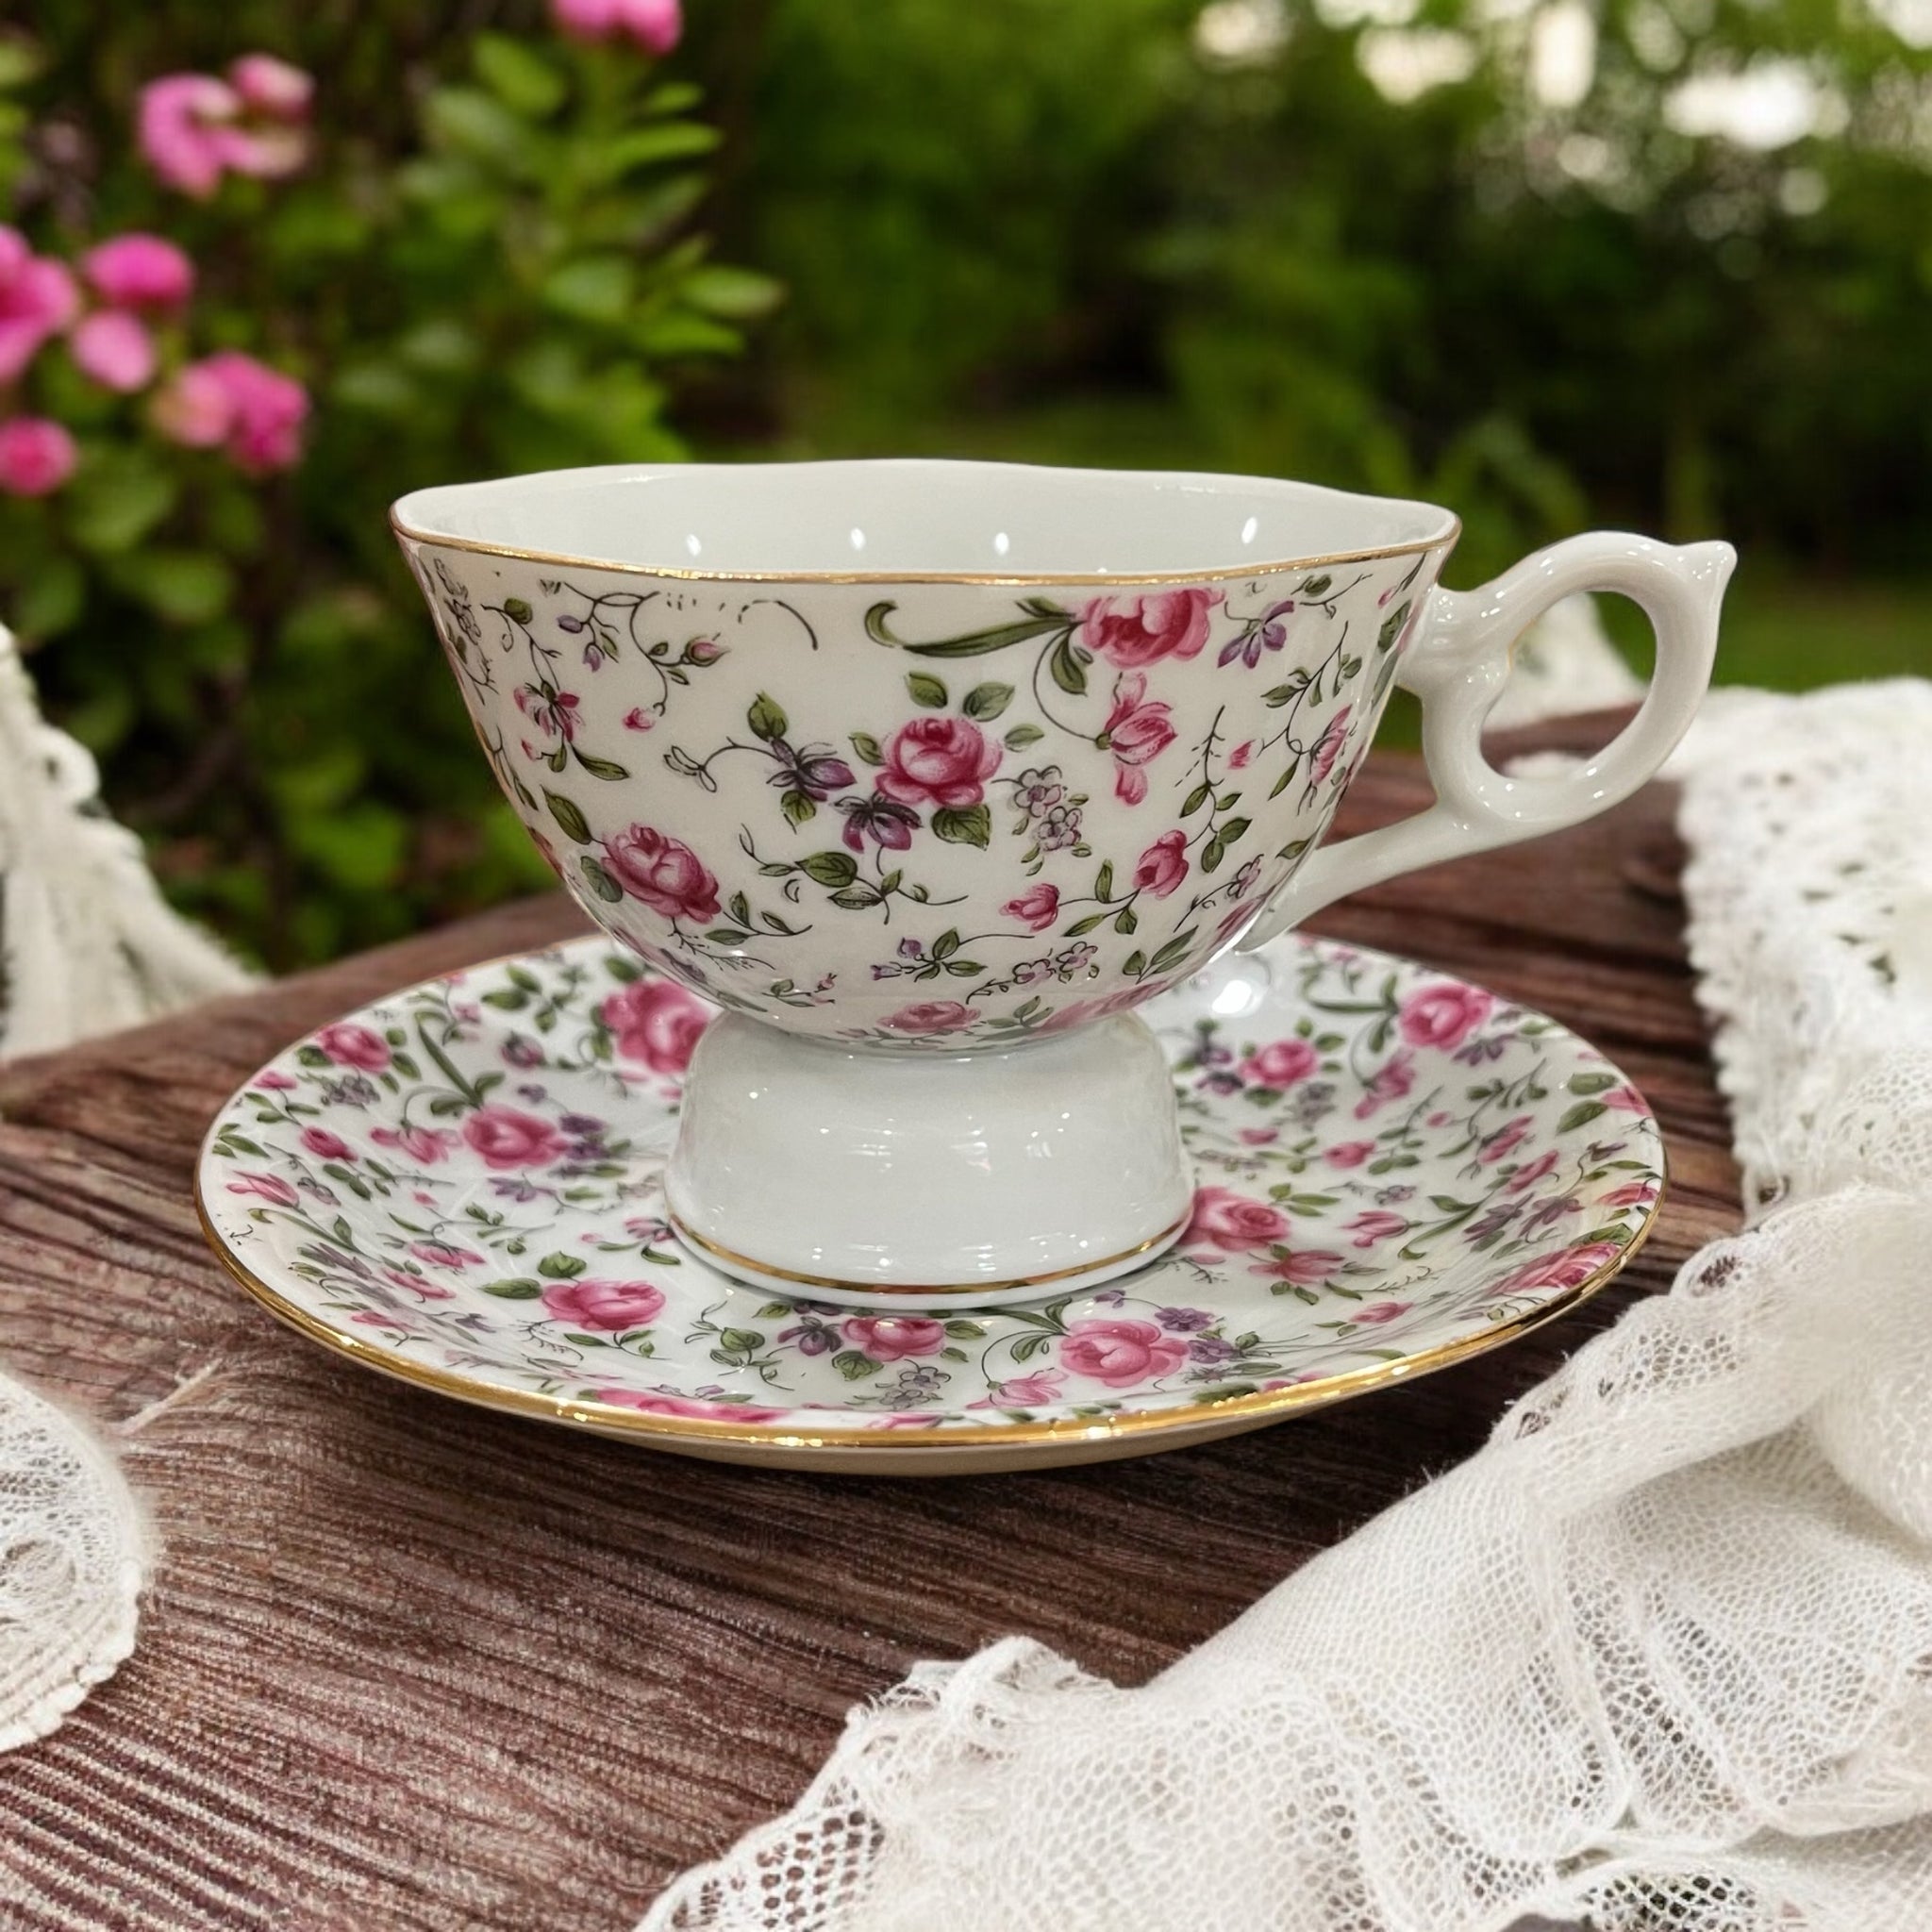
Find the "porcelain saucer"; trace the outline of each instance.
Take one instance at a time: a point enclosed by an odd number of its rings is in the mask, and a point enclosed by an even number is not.
[[[697,1457],[801,1468],[931,1474],[1072,1463],[1143,1454],[1233,1433],[1427,1372],[1506,1341],[1583,1299],[1613,1276],[1650,1229],[1663,1182],[1661,1137],[1642,1096],[1602,1055],[1551,1019],[1414,963],[1298,935],[1217,965],[1141,1009],[1168,1050],[1198,1185],[1188,1230],[1174,1251],[1104,1288],[950,1318],[833,1307],[737,1285],[678,1242],[665,1217],[659,1176],[677,1117],[681,1071],[713,1009],[598,936],[427,982],[340,1020],[281,1054],[229,1100],[208,1135],[197,1173],[197,1205],[214,1250],[242,1285],[295,1329],[369,1367],[456,1397]]]

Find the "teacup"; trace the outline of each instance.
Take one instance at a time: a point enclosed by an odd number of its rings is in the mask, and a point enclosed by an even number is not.
[[[1460,525],[1447,509],[1272,479],[924,461],[584,469],[417,491],[392,516],[502,789],[575,900],[611,936],[725,1010],[692,1057],[666,1195],[681,1237],[727,1272],[795,1295],[904,1307],[987,1305],[1090,1287],[1141,1264],[1180,1236],[1192,1191],[1163,1053],[1132,1008],[1235,946],[1255,947],[1333,898],[1403,871],[1574,824],[1621,801],[1653,774],[1687,726],[1708,679],[1731,549],[1598,533],[1552,545],[1476,591],[1436,588]],[[1618,740],[1573,774],[1517,779],[1491,768],[1478,741],[1520,634],[1553,602],[1581,590],[1624,592],[1652,619],[1657,665],[1644,706]],[[1397,682],[1421,694],[1436,806],[1409,822],[1325,846],[1321,842]]]

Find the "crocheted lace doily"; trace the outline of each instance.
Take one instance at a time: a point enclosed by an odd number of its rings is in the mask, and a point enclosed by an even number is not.
[[[1900,1932],[1932,1923],[1932,687],[1905,682],[1789,699],[1751,694],[1716,708],[1683,766],[1692,945],[1757,1210],[1753,1227],[1693,1257],[1670,1293],[1640,1304],[1503,1418],[1487,1447],[1291,1577],[1227,1629],[1141,1690],[1119,1690],[1029,1642],[1009,1641],[957,1666],[926,1665],[852,1723],[834,1757],[793,1811],[675,1885],[643,1923],[650,1932],[987,1932],[1188,1927],[1190,1932],[1502,1932],[1527,1915],[1588,1920],[1596,1932]]]

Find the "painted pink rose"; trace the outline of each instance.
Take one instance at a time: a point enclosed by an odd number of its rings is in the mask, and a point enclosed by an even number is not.
[[[275,1070],[270,1070],[260,1074],[254,1083],[257,1089],[271,1091],[293,1091],[299,1084],[295,1079]]]
[[[1651,1109],[1641,1094],[1634,1086],[1624,1084],[1603,1093],[1599,1098],[1602,1105],[1610,1109],[1626,1111],[1636,1114],[1647,1114]]]
[[[21,416],[0,423],[0,491],[15,496],[29,497],[50,494],[67,480],[78,462],[78,448],[66,426],[46,418]]]
[[[1531,1116],[1516,1116],[1496,1130],[1482,1142],[1477,1158],[1481,1162],[1492,1164],[1501,1160],[1515,1149],[1531,1131],[1533,1124]]]
[[[1139,805],[1147,795],[1148,781],[1143,768],[1175,741],[1169,704],[1146,701],[1147,679],[1138,671],[1122,676],[1116,682],[1111,708],[1097,742],[1114,758],[1116,795],[1125,804]]]
[[[1455,982],[1440,982],[1421,988],[1401,1002],[1398,1020],[1402,1038],[1412,1046],[1448,1051],[1459,1046],[1472,1031],[1486,1020],[1494,1006],[1493,995],[1477,988]]]
[[[1370,1248],[1388,1239],[1407,1232],[1410,1223],[1406,1218],[1392,1212],[1378,1209],[1360,1212],[1347,1224],[1343,1231],[1356,1235],[1355,1247],[1362,1249]]]
[[[1177,829],[1164,834],[1143,852],[1137,863],[1134,875],[1135,886],[1156,897],[1167,897],[1180,886],[1189,870],[1184,832]]]
[[[637,898],[668,920],[685,919],[701,923],[716,918],[719,910],[718,882],[687,844],[642,824],[633,824],[628,830],[601,843],[602,860],[607,871],[627,895]]]
[[[1327,778],[1346,741],[1348,724],[1353,706],[1345,706],[1327,722],[1310,750],[1310,782],[1318,784]]]
[[[470,1148],[491,1169],[502,1170],[545,1166],[561,1158],[567,1148],[563,1136],[545,1120],[503,1106],[491,1105],[479,1108],[463,1123],[462,1137]]]
[[[931,716],[911,721],[898,730],[885,751],[885,763],[875,781],[879,792],[903,804],[958,809],[968,808],[982,802],[984,782],[994,774],[1004,753],[998,741],[990,741],[974,724],[964,718]]]
[[[325,1027],[315,1036],[317,1044],[332,1061],[369,1073],[381,1073],[389,1067],[391,1056],[389,1044],[381,1034],[364,1024],[342,1021]]]
[[[1367,1140],[1336,1144],[1325,1151],[1324,1158],[1327,1164],[1341,1169],[1351,1169],[1364,1163],[1375,1154],[1375,1143]]]
[[[441,1240],[425,1240],[410,1243],[408,1250],[410,1255],[426,1265],[444,1268],[460,1268],[485,1265],[485,1257]]]
[[[1516,1193],[1524,1192],[1553,1172],[1558,1164],[1559,1157],[1556,1149],[1550,1149],[1535,1160],[1525,1164],[1513,1174],[1506,1186],[1506,1191]]]
[[[972,1024],[973,1014],[962,1003],[948,1001],[928,1001],[906,1007],[889,1017],[882,1024],[891,1029],[910,1035],[924,1035],[953,1032]]]
[[[1406,1096],[1412,1088],[1415,1076],[1412,1054],[1406,1049],[1399,1051],[1368,1079],[1363,1095],[1354,1109],[1356,1118],[1365,1120],[1371,1117],[1387,1102]]]
[[[1180,1240],[1183,1245],[1211,1246],[1228,1253],[1260,1248],[1285,1238],[1290,1228],[1289,1219],[1277,1207],[1239,1195],[1221,1186],[1205,1186],[1196,1190],[1190,1222]]]
[[[1081,641],[1088,648],[1123,670],[1136,670],[1168,658],[1191,658],[1198,655],[1208,640],[1210,611],[1223,601],[1221,591],[1191,588],[1127,598],[1105,597],[1090,601],[1081,612]]]
[[[392,1315],[379,1311],[366,1310],[354,1314],[349,1318],[356,1324],[394,1332],[409,1333],[409,1324]]]
[[[1631,1182],[1619,1187],[1603,1196],[1602,1207],[1619,1208],[1635,1206],[1647,1206],[1657,1198],[1657,1185],[1651,1182]]]
[[[1291,1286],[1311,1288],[1321,1286],[1344,1267],[1346,1258],[1337,1252],[1306,1250],[1270,1257],[1267,1261],[1252,1265],[1249,1271],[1252,1274],[1283,1282]]]
[[[1272,1144],[1279,1139],[1279,1130],[1272,1127],[1244,1127],[1240,1130],[1240,1138],[1246,1145],[1258,1146]]]
[[[258,1196],[286,1208],[295,1208],[299,1202],[297,1191],[291,1184],[275,1175],[242,1173],[227,1183],[227,1191],[239,1194]]]
[[[445,1158],[449,1149],[457,1143],[458,1136],[453,1130],[407,1125],[399,1129],[378,1126],[371,1130],[370,1139],[378,1144],[395,1149],[420,1164],[434,1164]]]
[[[1576,1288],[1617,1257],[1622,1251],[1615,1242],[1600,1241],[1565,1249],[1526,1261],[1496,1284],[1491,1294],[1495,1297],[1547,1289],[1564,1290]]]
[[[1033,1408],[1048,1406],[1057,1401],[1067,1375],[1063,1371],[1050,1369],[1038,1371],[991,1385],[990,1394],[964,1405],[969,1408],[1007,1407],[1011,1408]]]
[[[1059,895],[1058,886],[1041,881],[1002,906],[1003,914],[1024,924],[1034,933],[1043,932],[1054,924],[1058,914]]]
[[[680,1074],[688,1068],[694,1046],[713,1016],[713,1009],[694,995],[667,980],[636,980],[609,995],[603,1003],[599,1014],[614,1035],[617,1053],[622,1058],[637,1061],[659,1075]]]
[[[1350,1318],[1356,1323],[1362,1324],[1380,1324],[1394,1321],[1408,1311],[1411,1305],[1394,1300],[1386,1300],[1357,1307]]]
[[[1308,1041],[1298,1038],[1289,1038],[1269,1044],[1251,1056],[1241,1064],[1241,1071],[1244,1078],[1253,1083],[1270,1088],[1286,1089],[1319,1070],[1320,1058],[1318,1052]]]
[[[455,1299],[455,1291],[441,1284],[433,1282],[419,1274],[413,1274],[399,1269],[386,1268],[381,1271],[385,1278],[396,1287],[415,1295],[420,1303],[447,1301]]]
[[[591,1332],[617,1333],[648,1325],[662,1310],[665,1296],[653,1283],[640,1280],[623,1281],[584,1277],[574,1280],[545,1283],[541,1298],[549,1316]]]
[[[845,1319],[840,1325],[848,1343],[877,1360],[886,1361],[938,1354],[945,1344],[945,1327],[941,1321],[925,1317],[861,1316]]]
[[[1189,1358],[1186,1340],[1168,1335],[1155,1324],[1141,1321],[1089,1318],[1072,1323],[1058,1343],[1059,1361],[1067,1371],[1120,1389],[1174,1371]]]
[[[779,1409],[616,1388],[604,1388],[591,1391],[591,1399],[646,1413],[716,1421],[753,1424],[775,1420],[785,1412]]]
[[[335,1161],[355,1161],[358,1157],[346,1141],[333,1132],[320,1127],[312,1126],[304,1129],[300,1137],[303,1147],[317,1158]]]

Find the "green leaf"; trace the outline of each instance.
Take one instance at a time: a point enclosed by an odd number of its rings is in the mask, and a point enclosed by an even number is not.
[[[923,707],[932,708],[943,708],[949,702],[948,689],[942,680],[925,673],[910,673],[906,679],[908,689],[914,702]]]
[[[931,958],[943,961],[957,952],[961,942],[959,934],[956,928],[943,933],[932,943]]]
[[[868,886],[857,886],[834,892],[828,902],[839,908],[851,910],[870,909],[880,903],[878,894]]]
[[[1224,821],[1218,829],[1218,839],[1224,847],[1233,845],[1245,834],[1251,823],[1247,818],[1235,817]]]
[[[229,607],[235,588],[234,573],[224,558],[206,552],[154,549],[132,560],[127,586],[160,617],[180,625],[204,624],[221,615]]]
[[[954,1319],[944,1323],[944,1329],[947,1336],[957,1341],[983,1339],[986,1331],[980,1323],[963,1319]]]
[[[1597,1072],[1587,1072],[1574,1074],[1567,1084],[1569,1092],[1579,1095],[1592,1095],[1606,1091],[1618,1084],[1616,1076],[1608,1073]]]
[[[532,620],[534,614],[532,607],[527,600],[514,596],[505,597],[502,607],[505,614],[519,625],[527,625]]]
[[[870,734],[855,732],[851,734],[849,741],[856,754],[863,763],[875,767],[884,765],[885,759],[877,740]]]
[[[848,1381],[860,1380],[877,1372],[880,1364],[858,1349],[847,1349],[832,1357],[832,1365]]]
[[[1072,938],[1078,938],[1092,930],[1109,916],[1104,911],[1084,917],[1067,928],[1063,937]]]
[[[1148,969],[1153,974],[1158,975],[1179,964],[1187,956],[1197,936],[1197,928],[1190,928],[1166,941],[1153,956]]]
[[[586,816],[571,799],[545,788],[542,796],[552,817],[561,831],[575,843],[584,844],[591,843],[591,835]]]
[[[1148,962],[1144,953],[1138,949],[1129,955],[1124,965],[1124,971],[1129,977],[1140,977],[1146,972]]]
[[[70,556],[51,555],[39,558],[11,591],[8,619],[25,640],[37,641],[51,638],[72,627],[79,619],[86,605],[87,578],[79,563]],[[0,59],[11,43],[0,39]]]
[[[1084,693],[1087,688],[1087,675],[1073,647],[1071,633],[1061,637],[1051,655],[1050,671],[1056,684],[1066,692],[1076,695]]]
[[[525,116],[541,120],[554,112],[566,96],[566,82],[527,42],[496,32],[478,33],[472,46],[472,60],[477,75],[508,108]]]
[[[1008,749],[1023,750],[1041,741],[1044,735],[1041,727],[1030,724],[1024,724],[1009,729],[1004,736],[1004,743]]]
[[[747,269],[708,264],[687,275],[677,291],[686,302],[704,312],[731,322],[752,321],[771,311],[782,297],[784,286],[774,279]]]
[[[1394,644],[1408,618],[1412,606],[1410,600],[1405,600],[1386,618],[1380,627],[1377,641],[1377,651],[1386,652]]]
[[[585,1274],[588,1264],[579,1257],[561,1251],[555,1251],[542,1257],[537,1264],[537,1273],[545,1278],[557,1280],[573,1279]]]
[[[1570,1133],[1605,1114],[1608,1110],[1602,1102],[1586,1100],[1578,1103],[1568,1109],[1558,1122],[1557,1132],[1559,1136]]]
[[[495,95],[475,88],[446,86],[433,89],[425,102],[424,115],[433,141],[440,146],[475,158],[503,164],[521,174],[529,144],[529,130],[525,123]]]
[[[1057,630],[1071,629],[1073,615],[1042,599],[1028,599],[1023,607],[1034,613],[1028,619],[949,639],[920,643],[898,637],[887,623],[898,607],[893,601],[883,601],[869,608],[863,623],[868,636],[877,642],[925,657],[958,658],[989,654]]]
[[[1224,855],[1224,848],[1223,839],[1218,834],[1209,840],[1203,849],[1199,862],[1200,871],[1205,874],[1211,874],[1218,869]]]
[[[991,816],[989,807],[983,803],[969,808],[941,808],[933,814],[932,828],[941,841],[969,844],[984,849],[990,844]]]
[[[741,929],[722,925],[706,931],[705,937],[708,941],[722,945],[733,945],[741,943],[748,938],[748,933]]]
[[[552,309],[578,320],[608,324],[620,321],[630,309],[634,297],[634,273],[631,261],[618,255],[593,255],[562,264],[546,277],[542,286],[543,300]]]
[[[747,711],[747,724],[752,733],[760,740],[769,742],[782,738],[788,729],[789,719],[781,707],[766,693],[758,692]]]
[[[512,987],[496,989],[484,993],[480,996],[483,1003],[500,1010],[514,1011],[522,1010],[528,1003],[529,995],[523,991]]]
[[[719,1335],[719,1344],[725,1350],[734,1354],[752,1354],[764,1345],[765,1336],[759,1331],[728,1326]]]
[[[1593,1245],[1599,1243],[1610,1243],[1621,1247],[1626,1245],[1633,1238],[1633,1231],[1630,1226],[1624,1224],[1607,1224],[1591,1229],[1578,1238],[1574,1245]]]
[[[594,894],[605,903],[616,903],[624,897],[622,889],[599,861],[589,854],[584,854],[579,860],[580,869]]]
[[[111,554],[130,549],[175,508],[179,488],[174,477],[142,458],[130,455],[125,457],[104,457],[80,468],[68,492],[68,529],[79,547],[99,553]]]
[[[592,158],[595,174],[608,182],[632,170],[666,160],[684,159],[712,151],[720,138],[714,129],[695,123],[677,121],[637,127],[598,144]]]
[[[817,808],[809,794],[800,790],[792,789],[785,791],[781,797],[781,808],[787,820],[794,826],[800,825],[816,816]]]
[[[627,768],[613,761],[583,753],[573,746],[572,753],[580,768],[596,778],[606,781],[621,781],[630,776]]]
[[[966,695],[961,708],[967,717],[983,722],[994,720],[1007,708],[1015,692],[1011,685],[988,681],[975,687]]]
[[[808,857],[798,862],[798,869],[815,883],[829,888],[842,888],[852,884],[858,874],[858,863],[851,855],[839,851],[825,851]]]
[[[483,1284],[483,1291],[498,1298],[513,1300],[527,1300],[539,1298],[542,1291],[541,1282],[528,1278],[509,1278]]]
[[[1123,908],[1114,920],[1114,930],[1120,935],[1131,935],[1137,930],[1138,921],[1132,908],[1128,906]]]
[[[1102,902],[1111,899],[1114,870],[1111,861],[1105,861],[1100,868],[1095,880],[1094,896]]]
[[[1204,782],[1196,785],[1188,794],[1181,808],[1181,817],[1191,816],[1208,803],[1212,794],[1210,786]]]

